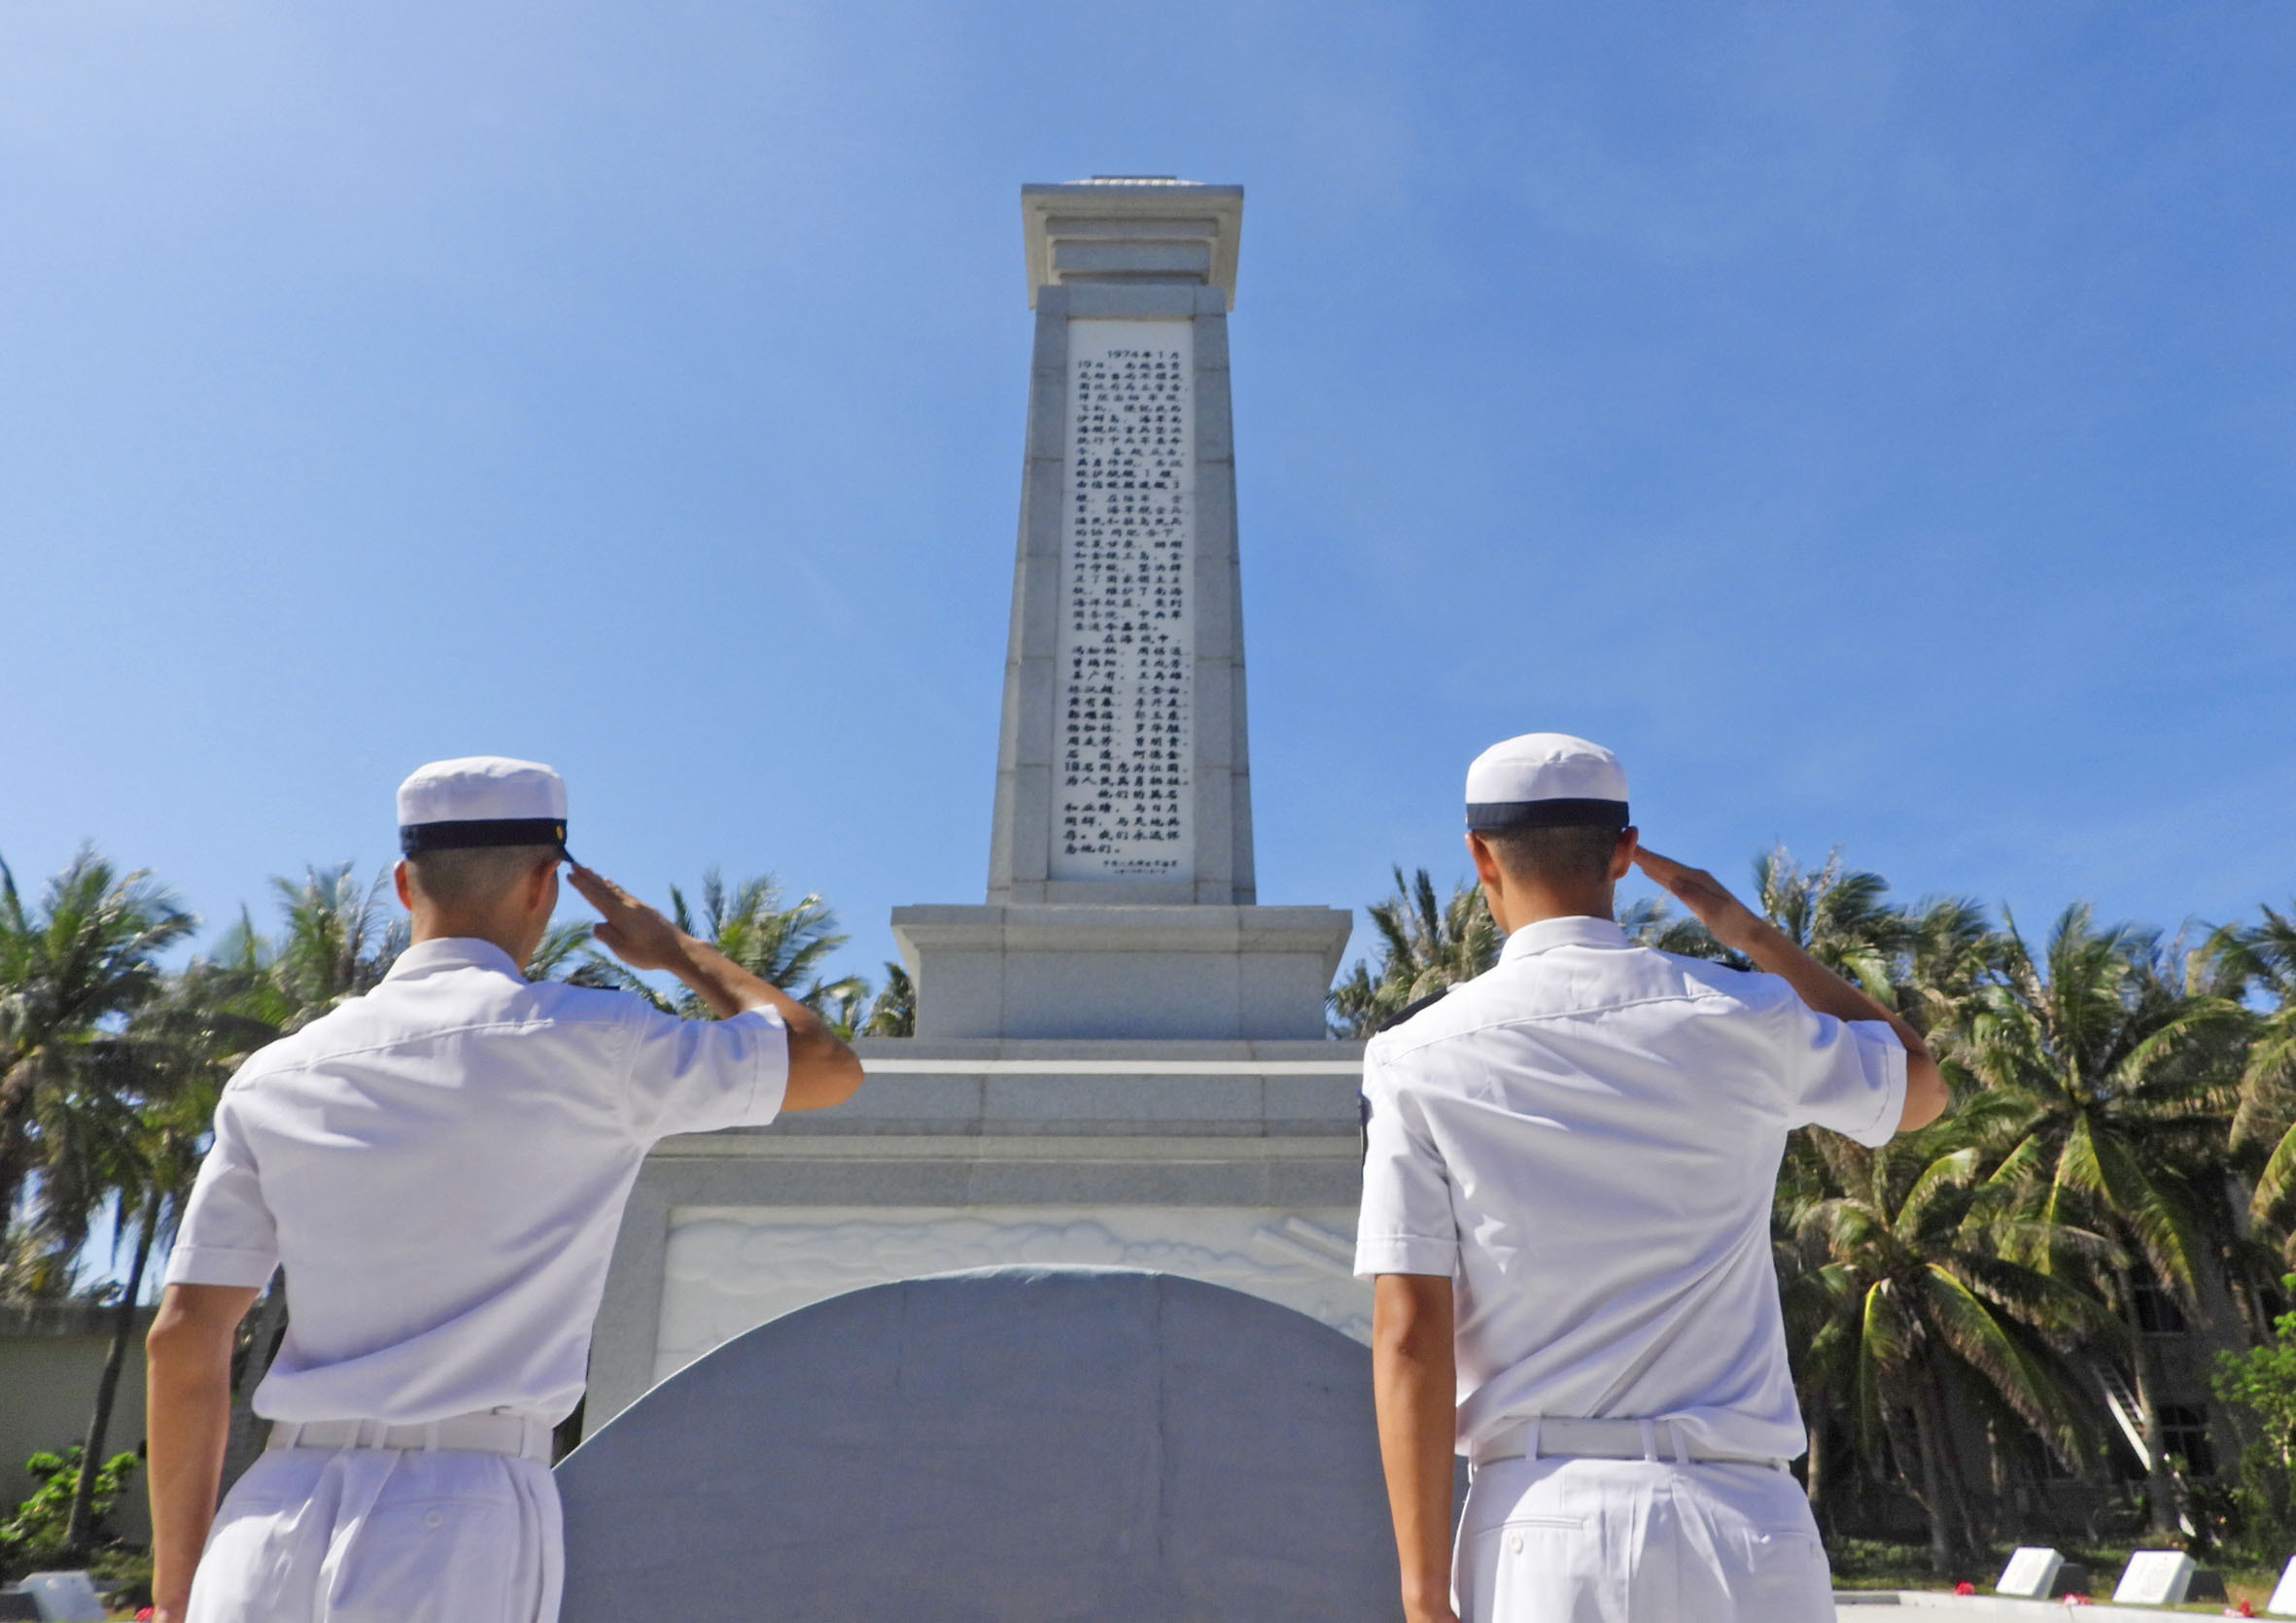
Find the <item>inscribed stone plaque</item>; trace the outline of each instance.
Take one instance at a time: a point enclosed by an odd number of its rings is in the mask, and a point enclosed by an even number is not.
[[[2279,1615],[2296,1615],[2296,1557],[2292,1557],[2284,1569],[2279,1583],[2264,1607],[2266,1613]]]
[[[2052,1592],[2051,1587],[2063,1565],[2063,1556],[2055,1548],[2037,1547],[2019,1547],[2013,1553],[1996,1585],[1997,1593],[2003,1596],[2048,1599]]]
[[[2197,1565],[2189,1555],[2174,1551],[2140,1551],[2133,1554],[2115,1590],[2113,1602],[2155,1605],[2181,1604]]]
[[[1057,881],[1186,880],[1194,875],[1192,594],[1195,544],[1193,327],[1186,321],[1076,320],[1068,324],[1068,402],[1058,672],[1054,837],[1049,874]]]

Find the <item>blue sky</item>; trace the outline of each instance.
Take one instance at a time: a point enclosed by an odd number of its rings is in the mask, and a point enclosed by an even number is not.
[[[87,839],[163,877],[219,927],[275,873],[392,854],[391,788],[425,758],[488,750],[550,760],[571,777],[576,851],[653,896],[713,862],[826,893],[874,974],[892,905],[982,895],[1029,343],[1017,189],[1099,172],[1170,172],[1248,189],[1234,343],[1261,899],[1360,905],[1382,893],[1391,860],[1456,875],[1460,771],[1484,742],[1533,727],[1589,734],[1625,756],[1648,841],[1735,878],[1770,840],[1881,869],[1902,890],[2006,900],[2036,926],[2069,898],[2171,927],[2295,898],[2296,468],[2296,10],[2271,4],[1232,5],[835,4],[83,4],[0,10],[0,854],[32,881]]]

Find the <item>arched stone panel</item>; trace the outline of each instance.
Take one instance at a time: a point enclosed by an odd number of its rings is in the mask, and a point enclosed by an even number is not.
[[[904,1281],[832,1298],[759,1327],[695,1363],[623,1413],[560,1466],[569,1563],[565,1623],[886,1619],[889,1623],[1042,1623],[1251,1619],[1253,1623],[1389,1623],[1398,1616],[1396,1570],[1378,1469],[1367,1349],[1300,1314],[1240,1293],[1170,1275],[1117,1269],[1001,1267]]]

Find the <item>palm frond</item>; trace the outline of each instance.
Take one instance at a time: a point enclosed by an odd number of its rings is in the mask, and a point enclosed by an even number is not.
[[[2078,1407],[2070,1390],[2021,1344],[1987,1303],[1949,1270],[1933,1263],[1926,1272],[1922,1302],[1924,1316],[1960,1361],[1985,1378],[1994,1389],[2061,1458],[2070,1461],[2079,1453],[2081,1433]]]

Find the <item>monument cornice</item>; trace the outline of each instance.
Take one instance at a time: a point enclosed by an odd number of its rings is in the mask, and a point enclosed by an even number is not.
[[[1168,177],[1100,177],[1081,182],[1026,185],[1022,188],[1026,275],[1031,308],[1043,287],[1098,282],[1176,282],[1205,284],[1220,290],[1224,309],[1234,308],[1243,197],[1241,186],[1191,183]]]
[[[926,904],[893,909],[891,926],[906,957],[921,950],[978,948],[996,950],[1126,952],[1199,951],[1309,951],[1325,956],[1327,977],[1338,968],[1353,920],[1347,910],[1319,906],[1265,906],[1015,903],[975,905]]]

